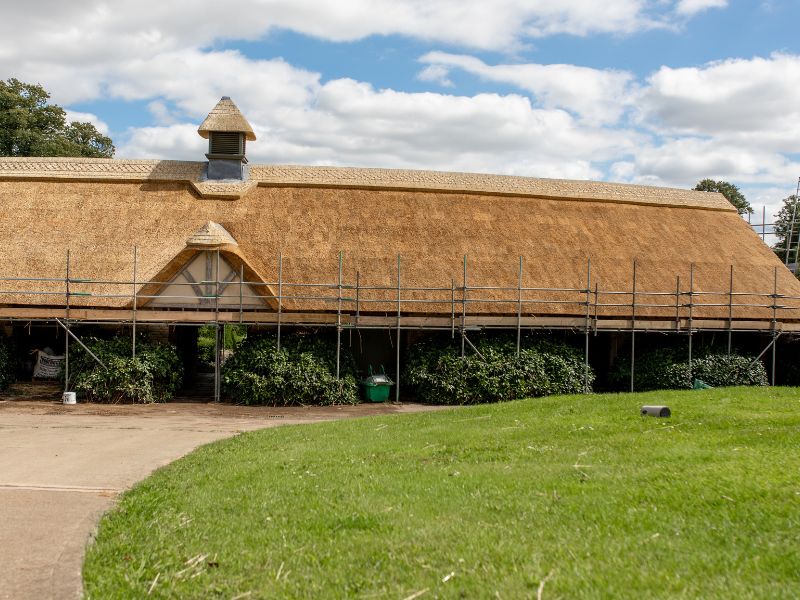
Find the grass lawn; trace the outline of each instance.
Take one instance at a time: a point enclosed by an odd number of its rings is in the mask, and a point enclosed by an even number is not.
[[[244,598],[537,598],[647,598],[786,598],[800,595],[800,390],[729,388],[701,391],[554,397],[428,413],[284,427],[245,434],[206,446],[161,470],[123,496],[117,508],[106,515],[83,567],[88,598]],[[667,403],[674,411],[671,419],[640,418],[637,407],[646,403]]]

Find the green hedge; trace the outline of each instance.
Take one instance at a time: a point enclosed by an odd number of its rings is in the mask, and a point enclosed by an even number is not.
[[[223,384],[228,395],[237,403],[278,406],[353,404],[358,402],[354,362],[350,353],[343,348],[340,357],[340,380],[335,378],[336,346],[333,340],[310,334],[282,335],[280,352],[275,337],[248,337],[239,345],[223,367]]]
[[[484,403],[555,394],[581,393],[585,391],[585,369],[582,352],[565,344],[533,339],[526,340],[517,358],[515,340],[504,337],[479,337],[473,342],[483,358],[468,347],[464,359],[460,355],[460,343],[444,343],[431,339],[416,344],[409,350],[404,373],[404,383],[414,388],[418,399],[426,403],[451,405]],[[589,390],[594,380],[594,372],[589,368]]]
[[[9,338],[0,338],[0,390],[5,390],[15,381],[16,359],[13,343]]]
[[[137,340],[136,357],[132,357],[130,337],[121,335],[109,340],[90,338],[81,340],[105,363],[107,369],[101,366],[78,345],[72,345],[70,352],[70,376],[74,389],[85,393],[88,400],[96,402],[123,402],[146,403],[167,401],[173,397],[181,382],[183,371],[182,364],[174,347],[170,344],[149,342],[144,336]]]
[[[637,355],[634,370],[634,386],[636,391],[642,391],[662,389],[691,389],[694,379],[699,379],[706,383],[715,387],[730,386],[768,386],[767,374],[763,364],[759,361],[753,362],[754,357],[737,354],[720,353],[701,349],[693,359],[690,370],[687,351],[668,348],[660,348]],[[615,366],[609,377],[611,383],[621,389],[627,389],[630,381],[630,356],[622,356],[615,362]]]

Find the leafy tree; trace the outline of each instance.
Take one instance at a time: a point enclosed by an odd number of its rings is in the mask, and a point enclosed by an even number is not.
[[[57,105],[48,103],[49,93],[39,85],[21,82],[13,77],[5,81],[0,80],[0,156],[45,156],[112,157],[115,150],[112,140],[98,131],[91,123],[73,122],[67,123],[65,111]]]
[[[782,261],[786,262],[787,239],[789,238],[791,232],[789,263],[795,262],[798,242],[800,239],[800,199],[793,194],[783,199],[781,208],[775,217],[774,228],[776,239],[773,249],[776,254]],[[794,215],[794,224],[792,227],[792,219]]]
[[[753,208],[739,189],[738,186],[725,181],[717,181],[710,179],[703,179],[695,186],[694,190],[698,191],[713,192],[719,192],[735,207],[740,215],[753,214]]]

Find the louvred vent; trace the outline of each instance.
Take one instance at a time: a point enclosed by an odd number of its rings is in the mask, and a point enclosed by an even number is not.
[[[240,156],[245,153],[245,142],[243,134],[236,132],[211,132],[209,138],[209,153],[215,155],[221,155]]]

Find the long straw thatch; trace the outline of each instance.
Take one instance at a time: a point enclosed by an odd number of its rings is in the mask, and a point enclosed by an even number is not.
[[[210,220],[221,225],[236,242],[240,259],[260,282],[277,282],[278,254],[282,253],[284,282],[337,284],[339,253],[343,253],[343,283],[354,285],[358,271],[361,286],[396,286],[398,253],[401,257],[402,286],[439,287],[446,291],[404,292],[407,297],[441,302],[405,306],[404,310],[425,314],[450,314],[450,288],[462,286],[465,254],[469,286],[503,286],[513,291],[471,290],[469,312],[515,314],[519,256],[523,256],[523,287],[586,289],[587,259],[591,259],[591,289],[630,293],[633,285],[633,264],[636,260],[638,301],[637,315],[668,318],[676,312],[670,306],[651,306],[671,302],[642,292],[674,293],[679,276],[681,291],[700,293],[721,292],[721,296],[694,297],[694,302],[721,306],[695,308],[694,317],[726,317],[731,265],[735,292],[772,295],[776,273],[778,295],[800,296],[800,284],[720,195],[623,185],[405,171],[255,166],[252,171],[253,187],[236,201],[201,199],[190,184],[195,163],[28,159],[1,159],[0,170],[0,277],[64,277],[67,248],[71,251],[71,278],[106,281],[131,281],[133,246],[138,246],[138,281],[143,284],[174,268],[192,235]],[[20,292],[0,296],[2,304],[60,304],[63,283],[0,283],[0,288]],[[525,296],[549,302],[526,307],[526,314],[582,314],[586,294],[552,291],[528,291]],[[94,306],[125,306],[129,300],[97,297],[101,293],[128,293],[131,287],[85,283],[93,295],[73,299],[73,303]],[[285,310],[332,310],[336,303],[286,299]],[[738,306],[733,312],[736,319],[770,319],[769,308]],[[385,304],[371,304],[371,310],[392,311],[392,291],[364,291],[362,299],[386,299]],[[600,307],[600,316],[631,316],[631,306]],[[769,304],[771,298],[737,297],[738,304]],[[630,296],[601,297],[606,304],[627,304]],[[36,287],[53,291],[51,296],[33,296],[23,293]],[[319,288],[316,293],[336,297],[333,288]],[[504,304],[481,303],[481,299],[510,299]],[[287,288],[284,294],[304,295],[301,289]]]
[[[235,103],[229,97],[224,96],[217,104],[208,115],[199,128],[198,132],[202,137],[207,139],[210,132],[232,132],[245,133],[247,141],[255,141],[256,137],[249,123],[239,110]]]

